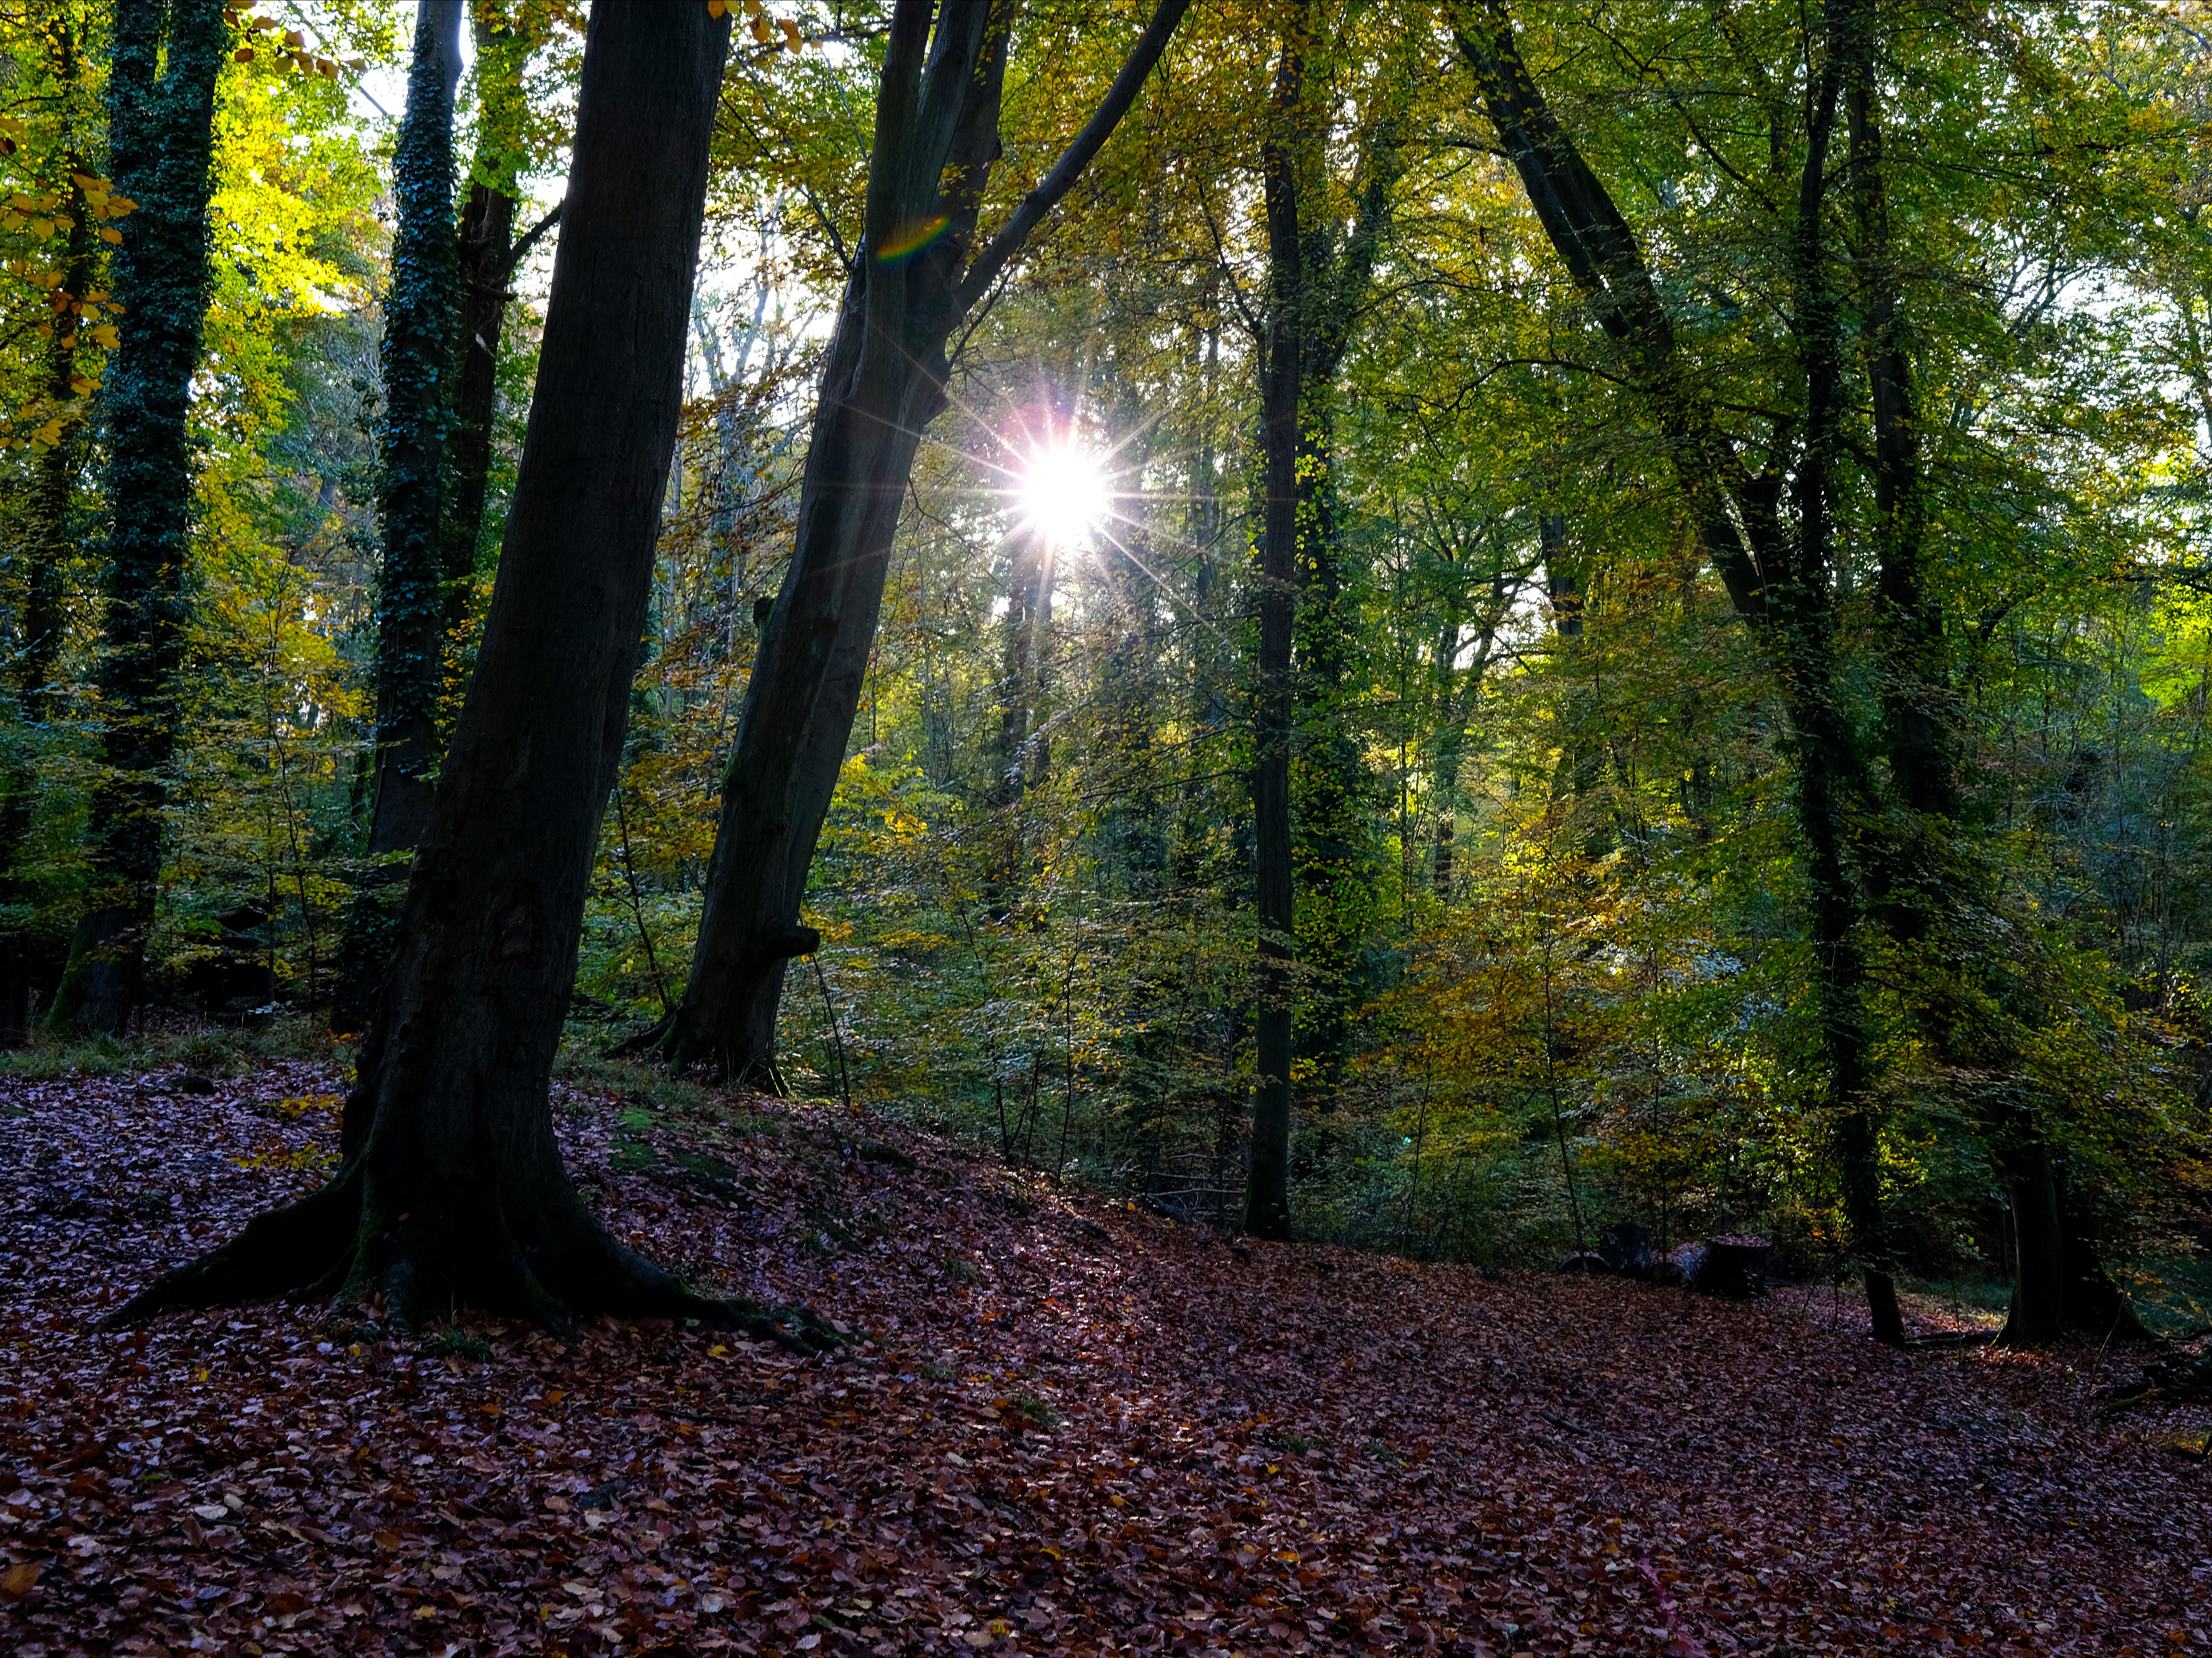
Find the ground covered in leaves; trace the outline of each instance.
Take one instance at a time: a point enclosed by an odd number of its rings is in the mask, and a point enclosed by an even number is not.
[[[266,1307],[106,1333],[92,1321],[161,1268],[224,1238],[257,1209],[318,1179],[335,1136],[336,1072],[306,1062],[270,1065],[188,1094],[176,1076],[0,1082],[0,1644],[13,1653],[1246,1653],[1365,1650],[1510,1655],[2212,1652],[2212,1478],[2174,1448],[2212,1426],[2203,1406],[2099,1414],[2092,1394],[2140,1355],[1877,1350],[1826,1291],[1736,1307],[1632,1284],[1418,1266],[1330,1248],[1229,1244],[1109,1200],[1061,1192],[860,1114],[687,1093],[560,1090],[557,1113],[574,1168],[620,1234],[708,1285],[815,1306],[856,1333],[847,1354],[810,1357],[664,1324],[598,1324],[569,1351],[532,1331],[477,1321],[417,1342],[307,1308]]]

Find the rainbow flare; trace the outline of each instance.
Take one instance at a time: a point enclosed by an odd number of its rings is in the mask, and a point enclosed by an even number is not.
[[[950,222],[948,216],[941,215],[912,221],[902,227],[876,254],[879,262],[891,262],[908,258],[930,245],[945,230]]]

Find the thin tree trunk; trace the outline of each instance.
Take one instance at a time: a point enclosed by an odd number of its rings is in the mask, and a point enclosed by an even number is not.
[[[69,420],[58,440],[38,458],[30,495],[25,586],[15,681],[18,714],[27,735],[40,732],[51,711],[64,634],[64,573],[79,532],[75,483],[85,459],[85,431],[80,420]],[[57,310],[46,353],[46,398],[58,410],[81,409],[74,381],[86,294],[94,282],[99,241],[76,174],[82,170],[82,158],[73,150],[63,156],[70,229],[60,287],[52,297]],[[0,785],[0,896],[27,914],[37,900],[29,842],[39,786],[30,768],[11,764]],[[0,934],[0,1047],[16,1047],[29,1035],[31,999],[39,965],[32,928],[14,925]],[[65,83],[76,78],[77,40],[63,17],[48,35],[56,79]]]
[[[701,6],[599,3],[587,33],[568,191],[570,221],[557,252],[534,404],[481,653],[440,780],[432,823],[410,881],[395,957],[345,1117],[345,1162],[329,1187],[255,1221],[234,1242],[155,1283],[117,1317],[299,1291],[384,1294],[403,1327],[453,1301],[562,1327],[568,1315],[599,1312],[687,1317],[789,1335],[766,1309],[704,1299],[615,1242],[568,1180],[552,1128],[549,1077],[567,1005],[602,815],[617,769],[653,574],[659,514],[680,410],[686,317],[703,213],[709,144],[731,26]]]
[[[514,264],[522,252],[513,240],[518,167],[523,135],[522,78],[537,41],[481,0],[476,0],[471,16],[479,96],[477,142],[458,238],[457,307],[451,345],[449,408],[444,449],[443,490],[438,532],[439,556],[446,592],[444,626],[448,641],[459,634],[477,572],[491,466],[501,335]],[[558,207],[531,234],[544,234],[562,211]]]
[[[1189,3],[1162,0],[1107,96],[1068,150],[979,253],[974,252],[977,216],[1000,146],[997,130],[1009,17],[999,6],[934,7],[925,0],[897,0],[887,33],[867,190],[866,228],[827,352],[801,485],[793,556],[760,641],[729,765],[691,974],[680,1006],[655,1039],[672,1064],[703,1060],[730,1081],[774,1075],[775,1015],[787,960],[814,949],[817,935],[798,922],[807,874],[859,708],[899,513],[921,433],[945,405],[946,343],[1120,122]]]
[[[144,951],[165,847],[161,819],[175,733],[173,699],[182,653],[192,483],[186,427],[191,380],[198,361],[209,285],[207,227],[216,78],[227,39],[221,0],[145,0],[118,7],[107,90],[112,176],[118,191],[138,205],[123,222],[113,286],[125,313],[123,338],[107,382],[110,531],[100,690],[106,769],[94,793],[92,821],[93,902],[78,923],[47,1022],[55,1030],[121,1030],[143,997]]]
[[[1013,539],[1000,683],[998,728],[991,749],[992,779],[985,797],[993,821],[984,888],[984,911],[993,925],[1004,926],[1012,920],[1019,908],[1018,896],[1025,876],[1024,809],[1029,796],[1042,779],[1036,750],[1042,688],[1042,653],[1049,618],[1056,550],[1041,532],[1021,530]]]
[[[343,942],[332,1025],[343,1033],[365,1028],[391,948],[392,929],[410,862],[429,823],[437,760],[437,724],[444,679],[447,586],[440,545],[446,379],[455,298],[453,130],[463,0],[423,0],[418,8],[407,100],[392,168],[399,213],[381,356],[386,407],[380,447],[383,555],[379,584],[374,799],[363,869]]]
[[[1261,343],[1261,445],[1265,494],[1260,551],[1253,796],[1256,915],[1259,926],[1257,1000],[1254,1013],[1256,1075],[1243,1226],[1251,1236],[1279,1240],[1290,1236],[1289,1176],[1294,999],[1291,967],[1295,925],[1290,748],[1294,707],[1291,658],[1297,579],[1299,419],[1303,364],[1297,174],[1281,127],[1302,100],[1304,42],[1295,38],[1286,42],[1279,60],[1273,94],[1273,131],[1261,159],[1270,264],[1267,330]]]

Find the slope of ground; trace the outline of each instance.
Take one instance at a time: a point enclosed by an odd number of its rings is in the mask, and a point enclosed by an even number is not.
[[[572,1163],[622,1234],[708,1285],[814,1305],[857,1333],[849,1353],[815,1358],[663,1325],[596,1324],[569,1351],[532,1332],[477,1321],[420,1343],[334,1324],[322,1309],[268,1307],[103,1333],[91,1321],[148,1278],[328,1166],[336,1072],[305,1062],[262,1066],[204,1095],[176,1092],[177,1078],[0,1080],[0,1643],[10,1652],[1260,1653],[1370,1649],[1494,1654],[2156,1653],[2212,1650],[2212,1510],[2206,1469],[2167,1442],[2209,1424],[2177,1409],[2100,1421],[2088,1395],[2120,1356],[1877,1350],[1823,1297],[1735,1307],[1630,1284],[1421,1267],[1327,1248],[1229,1245],[1170,1222],[1048,1187],[859,1114],[678,1093],[695,1112],[564,1087],[557,1106]]]

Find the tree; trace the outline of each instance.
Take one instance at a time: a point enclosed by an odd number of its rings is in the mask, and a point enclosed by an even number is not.
[[[112,202],[103,182],[90,178],[83,141],[72,131],[49,162],[58,206],[69,222],[57,285],[48,300],[42,407],[55,410],[54,441],[43,446],[31,490],[20,625],[21,648],[12,677],[19,716],[27,731],[41,731],[50,720],[66,629],[65,571],[83,515],[80,483],[87,459],[87,422],[77,417],[88,382],[79,366],[104,298],[93,291],[102,249],[88,184]],[[33,897],[29,841],[36,786],[27,770],[12,766],[0,785],[0,893],[23,919],[0,930],[0,1044],[14,1045],[27,1034],[38,952],[27,920]],[[44,19],[42,44],[55,106],[71,125],[88,114],[86,23],[63,9]]]
[[[702,1298],[611,1238],[568,1181],[552,1130],[549,1075],[566,1009],[599,823],[616,774],[652,575],[653,541],[679,413],[685,333],[705,197],[708,147],[731,26],[702,6],[642,6],[602,0],[590,16],[568,185],[537,388],[491,610],[399,920],[398,947],[345,1116],[344,1162],[331,1183],[299,1202],[256,1219],[234,1240],[149,1286],[118,1317],[300,1291],[384,1296],[403,1327],[453,1299],[561,1326],[571,1314],[620,1310],[775,1329],[764,1310]]]
[[[462,0],[425,0],[418,8],[407,99],[393,161],[393,188],[398,209],[381,358],[385,404],[380,440],[380,500],[384,544],[379,583],[374,801],[362,879],[341,952],[332,1028],[349,1033],[363,1028],[389,949],[392,903],[429,818],[437,757],[437,719],[443,685],[448,599],[440,544],[447,374],[457,287],[453,137],[455,93],[459,81]]]
[[[1309,3],[1294,17],[1280,47],[1261,161],[1268,262],[1267,313],[1259,343],[1265,504],[1261,554],[1253,797],[1261,971],[1255,1021],[1257,1077],[1244,1228],[1256,1237],[1287,1237],[1291,1051],[1297,999],[1289,970],[1295,941],[1314,971],[1315,1043],[1327,1089],[1341,1066],[1348,1036],[1348,981],[1360,934],[1338,910],[1367,885],[1357,847],[1367,835],[1362,760],[1343,721],[1352,651],[1346,603],[1340,507],[1332,475],[1337,375],[1366,297],[1399,167],[1395,112],[1386,95],[1370,125],[1358,170],[1357,207],[1341,244],[1323,200],[1328,116],[1334,88],[1308,85],[1319,9]],[[1297,894],[1328,918],[1301,930]]]
[[[106,772],[95,793],[93,818],[94,894],[71,939],[70,957],[46,1021],[54,1029],[120,1031],[143,997],[145,944],[163,852],[164,774],[177,743],[173,701],[182,642],[193,482],[185,422],[208,299],[208,212],[216,80],[227,39],[222,0],[146,0],[118,10],[108,91],[112,172],[118,191],[135,203],[114,259],[115,290],[129,319],[106,392],[109,531],[104,617],[105,652],[99,676]]]
[[[1000,144],[999,118],[1011,32],[1011,9],[981,4],[937,9],[925,0],[897,0],[886,39],[867,179],[865,226],[824,361],[802,484],[793,559],[759,646],[729,763],[693,966],[683,1000],[657,1041],[672,1064],[703,1060],[731,1081],[774,1074],[775,1019],[787,961],[815,950],[819,935],[799,923],[807,874],[855,718],[881,604],[895,530],[921,434],[945,405],[946,345],[1119,125],[1188,9],[1188,0],[1161,0],[1106,95],[1066,150],[987,242],[976,246],[978,224]]]

